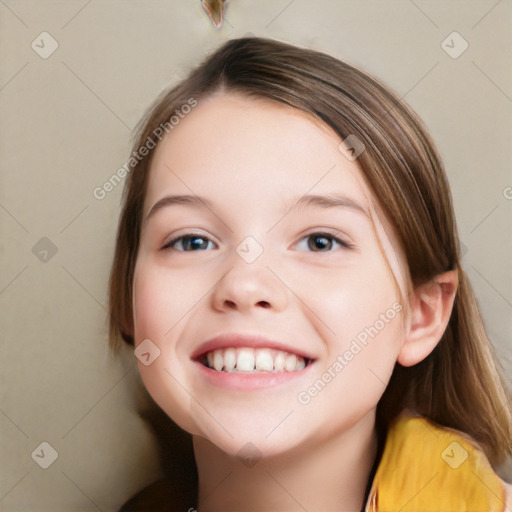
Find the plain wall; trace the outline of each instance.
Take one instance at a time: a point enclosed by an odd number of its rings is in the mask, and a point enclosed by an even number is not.
[[[512,353],[512,178],[510,170],[512,139],[512,3],[508,1],[428,1],[230,0],[223,29],[214,31],[198,1],[82,0],[78,1],[8,0],[0,2],[2,62],[0,72],[1,183],[0,187],[1,269],[0,279],[1,385],[0,425],[1,447],[0,510],[115,511],[131,494],[160,475],[155,442],[134,408],[139,378],[131,350],[116,360],[107,353],[106,293],[123,184],[98,201],[92,193],[121,167],[129,155],[131,129],[159,92],[182,77],[209,52],[226,40],[248,34],[272,37],[330,53],[374,74],[395,89],[423,118],[438,146],[449,175],[464,253],[463,262],[473,285],[491,339],[511,385]],[[49,442],[59,457],[48,469],[41,469],[31,455],[41,442]],[[470,46],[457,58],[451,58],[441,44],[455,30]],[[59,44],[55,52],[43,59],[53,43],[45,31]],[[455,36],[453,54],[464,41]]]

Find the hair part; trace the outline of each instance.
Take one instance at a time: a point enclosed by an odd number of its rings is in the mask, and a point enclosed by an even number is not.
[[[220,92],[240,93],[250,97],[270,99],[308,113],[334,130],[342,140],[353,134],[364,144],[366,150],[357,157],[364,179],[396,234],[408,264],[408,270],[413,287],[426,283],[447,270],[458,270],[459,284],[451,316],[444,335],[433,352],[420,363],[406,368],[397,363],[389,383],[377,407],[377,427],[381,435],[406,406],[440,424],[465,432],[481,445],[491,463],[497,465],[512,452],[512,423],[509,399],[468,278],[461,266],[457,230],[450,191],[444,167],[424,126],[410,108],[386,87],[368,74],[326,54],[263,38],[242,38],[228,41],[206,59],[176,86],[160,95],[136,127],[132,150],[138,152],[158,127],[169,121],[173,113],[192,98],[199,101]],[[110,347],[116,353],[124,341],[133,347],[133,278],[139,244],[144,202],[152,153],[133,163],[125,186],[109,289]]]

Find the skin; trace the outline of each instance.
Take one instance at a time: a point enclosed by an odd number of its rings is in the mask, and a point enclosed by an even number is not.
[[[221,93],[204,100],[158,145],[153,156],[144,208],[145,217],[159,199],[172,194],[190,194],[208,198],[213,207],[177,205],[157,209],[143,225],[134,278],[133,308],[135,345],[149,338],[160,350],[160,356],[148,367],[138,361],[140,375],[153,398],[176,423],[192,434],[199,475],[198,512],[241,510],[332,510],[359,511],[376,449],[375,410],[397,360],[408,366],[425,358],[439,340],[449,318],[457,277],[448,273],[404,304],[401,296],[408,296],[409,274],[398,242],[365,183],[357,160],[350,162],[338,148],[341,139],[327,127],[298,110],[266,100],[249,98],[233,93]],[[245,391],[219,388],[207,383],[199,374],[190,354],[204,341],[224,332],[258,334],[303,349],[316,359],[308,374],[270,389]],[[404,306],[308,403],[301,403],[297,397],[325,374],[365,328],[375,324],[395,303]],[[306,194],[340,194],[360,204],[364,211],[351,208],[291,208],[297,198]],[[236,248],[249,235],[261,245],[263,253],[250,265],[238,255]],[[179,241],[172,247],[162,248],[173,239],[191,233],[201,237],[202,249],[188,250]],[[313,234],[327,232],[351,245],[349,249],[330,239],[315,246]],[[241,460],[251,442],[260,459],[250,467]]]

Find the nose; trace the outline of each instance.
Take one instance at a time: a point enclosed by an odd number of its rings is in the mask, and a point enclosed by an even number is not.
[[[284,282],[280,280],[274,269],[270,270],[262,256],[252,263],[247,263],[234,251],[233,256],[230,258],[223,276],[216,284],[212,294],[212,305],[215,310],[224,312],[235,311],[242,313],[247,313],[255,309],[266,309],[275,312],[283,311],[287,307],[288,301],[288,291]]]

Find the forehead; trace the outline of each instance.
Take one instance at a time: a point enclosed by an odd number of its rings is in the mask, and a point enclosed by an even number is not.
[[[336,191],[349,194],[366,204],[371,194],[364,181],[357,161],[349,161],[338,149],[341,139],[333,130],[307,113],[271,100],[249,97],[236,93],[221,93],[203,100],[157,145],[152,160],[146,199],[146,209],[163,194],[163,188],[171,189],[176,193],[197,193],[209,191],[218,195],[236,191],[236,197],[231,197],[232,202],[263,201],[270,203],[284,202],[286,198],[305,194],[309,192],[317,194]]]

